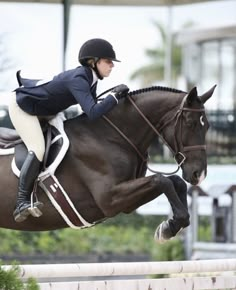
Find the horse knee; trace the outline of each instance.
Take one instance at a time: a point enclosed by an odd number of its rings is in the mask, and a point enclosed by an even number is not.
[[[153,186],[157,188],[158,191],[162,191],[160,192],[163,193],[167,194],[175,192],[175,189],[172,181],[166,177],[161,174],[158,173],[154,175],[153,176],[151,181]]]
[[[186,182],[179,176],[177,175],[173,175],[168,177],[173,183],[175,187],[177,192],[181,192],[183,193],[187,192],[187,186]]]

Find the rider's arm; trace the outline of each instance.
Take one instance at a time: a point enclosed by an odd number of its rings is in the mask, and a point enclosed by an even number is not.
[[[96,102],[93,97],[90,90],[90,85],[87,79],[82,77],[81,77],[75,81],[71,82],[70,85],[69,89],[76,100],[88,117],[92,120],[96,119],[109,112],[113,107],[117,105],[118,101],[117,100],[114,96],[110,94],[104,99],[101,102],[97,103]]]

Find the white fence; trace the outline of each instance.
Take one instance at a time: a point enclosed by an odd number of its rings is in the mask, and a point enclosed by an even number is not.
[[[220,259],[216,260],[187,261],[165,262],[109,263],[73,264],[56,264],[34,265],[21,265],[21,278],[26,279],[30,277],[36,278],[39,282],[41,290],[102,290],[167,290],[224,289],[232,289],[236,290],[236,259]],[[153,278],[147,277],[154,274],[169,274],[170,278]],[[11,266],[5,266],[6,269]]]

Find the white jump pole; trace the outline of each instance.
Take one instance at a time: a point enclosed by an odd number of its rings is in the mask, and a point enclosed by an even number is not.
[[[214,260],[183,261],[159,262],[141,262],[119,263],[94,263],[88,264],[89,263],[62,264],[52,264],[30,265],[20,265],[20,278],[26,278],[32,277],[39,278],[62,278],[102,276],[124,276],[133,275],[131,276],[140,275],[162,274],[185,273],[217,272],[236,271],[236,259],[218,259]],[[10,266],[5,266],[6,271]]]
[[[40,290],[105,290],[122,290],[120,289],[129,290],[221,290],[236,290],[236,277],[225,277],[217,276],[215,277],[191,277],[173,278],[155,279],[117,280],[93,281],[83,281],[60,283],[62,282],[54,283],[44,283],[40,284]]]

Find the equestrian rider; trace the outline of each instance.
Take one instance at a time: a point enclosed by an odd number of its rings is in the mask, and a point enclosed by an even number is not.
[[[121,84],[114,88],[112,92],[105,98],[101,102],[97,103],[96,96],[97,81],[109,76],[114,66],[113,61],[119,62],[111,44],[103,39],[97,38],[86,41],[79,50],[79,61],[81,66],[75,68],[61,73],[55,76],[50,81],[44,82],[36,80],[21,78],[19,72],[17,76],[21,86],[14,91],[12,101],[9,107],[9,112],[11,120],[14,126],[27,148],[28,154],[25,160],[20,173],[17,199],[15,208],[13,215],[16,222],[23,222],[30,214],[30,209],[31,205],[30,198],[34,185],[36,179],[40,171],[40,167],[45,153],[45,143],[43,134],[38,117],[55,115],[60,112],[75,104],[79,104],[86,115],[92,120],[100,117],[108,112],[117,105],[120,99],[126,96],[129,89],[126,85]],[[34,207],[42,208],[42,203],[35,202]]]

